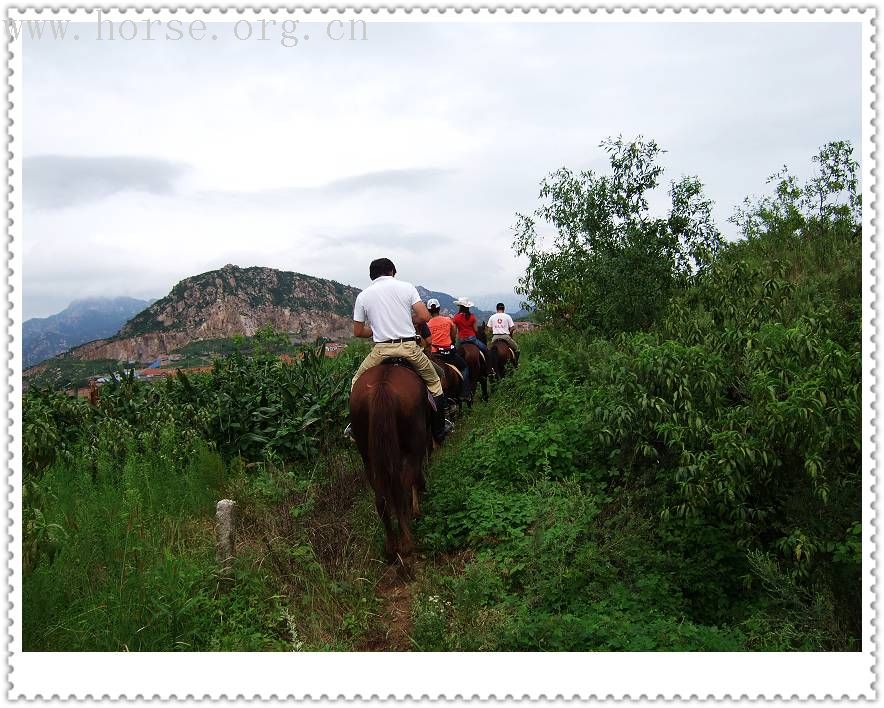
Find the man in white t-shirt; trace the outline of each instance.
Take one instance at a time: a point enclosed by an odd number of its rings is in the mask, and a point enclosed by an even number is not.
[[[371,262],[369,272],[372,283],[357,296],[354,311],[354,336],[373,339],[374,346],[356,371],[351,384],[351,390],[361,375],[368,369],[391,357],[400,357],[409,361],[424,380],[434,398],[436,409],[432,424],[434,437],[439,443],[451,429],[451,423],[445,419],[446,404],[440,379],[432,363],[419,346],[414,326],[426,323],[431,317],[413,284],[395,279],[395,266],[389,259],[381,258]]]
[[[515,329],[514,323],[511,317],[505,313],[505,305],[502,303],[497,303],[496,307],[497,313],[488,318],[487,325],[492,331],[492,343],[499,339],[504,340],[512,349],[515,357],[514,366],[518,365],[520,350],[512,335]]]

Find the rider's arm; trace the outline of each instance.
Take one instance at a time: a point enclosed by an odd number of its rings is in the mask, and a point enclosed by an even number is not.
[[[373,334],[371,327],[362,322],[354,321],[353,326],[353,333],[355,337],[362,338],[372,338]]]
[[[450,335],[452,343],[453,344],[457,342],[457,327],[452,320],[451,322],[450,327]]]
[[[426,323],[417,326],[416,330],[420,338],[419,346],[426,351],[431,347],[431,333]]]
[[[368,318],[363,302],[363,292],[357,296],[354,307],[353,322],[353,333],[356,338],[372,338],[373,334],[371,327],[365,324]]]
[[[413,320],[416,325],[424,324],[430,320],[430,315],[425,304],[419,300],[412,305],[413,316]]]

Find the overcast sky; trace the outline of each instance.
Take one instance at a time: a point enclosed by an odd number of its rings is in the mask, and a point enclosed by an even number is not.
[[[727,219],[746,194],[763,192],[765,178],[785,163],[803,176],[819,146],[832,139],[848,139],[858,146],[861,138],[861,30],[859,24],[782,23],[672,24],[387,24],[368,21],[366,41],[324,41],[325,25],[299,25],[297,33],[312,36],[295,47],[232,38],[231,25],[214,28],[218,41],[95,41],[93,25],[84,26],[80,40],[24,40],[24,317],[56,313],[74,299],[93,295],[164,296],[178,280],[231,263],[300,271],[365,288],[369,260],[383,255],[394,259],[400,278],[460,296],[511,291],[522,270],[510,247],[515,213],[536,207],[539,179],[559,166],[604,169],[600,140],[612,135],[650,137],[666,149],[664,183],[686,174],[698,175],[715,201],[719,227],[733,235]]]

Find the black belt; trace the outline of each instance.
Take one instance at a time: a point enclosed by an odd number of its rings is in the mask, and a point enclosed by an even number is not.
[[[412,336],[414,337],[409,337],[387,340],[376,342],[376,344],[403,343],[408,342],[419,342],[419,338],[416,336]]]

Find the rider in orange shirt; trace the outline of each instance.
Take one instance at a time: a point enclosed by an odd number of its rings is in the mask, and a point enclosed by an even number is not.
[[[456,366],[462,373],[463,381],[461,399],[469,400],[469,369],[466,361],[456,353],[454,342],[457,332],[456,326],[450,317],[440,315],[440,304],[437,299],[432,298],[427,301],[427,307],[431,317],[427,324],[431,334],[431,342],[432,352],[438,354]]]

